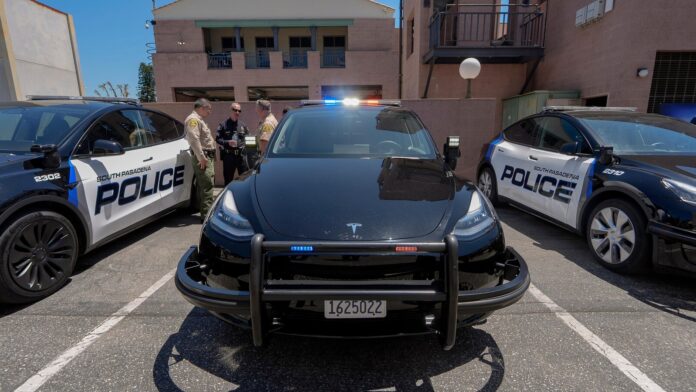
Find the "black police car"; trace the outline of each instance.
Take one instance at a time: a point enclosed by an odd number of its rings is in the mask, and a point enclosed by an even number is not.
[[[135,100],[125,100],[73,97],[31,97],[27,102],[0,103],[0,302],[21,303],[40,299],[58,290],[69,279],[79,255],[146,223],[177,207],[187,205],[191,199],[193,174],[190,155],[182,124],[162,113],[140,107]]]
[[[617,272],[629,273],[641,271],[652,264],[659,269],[674,269],[696,272],[696,159],[696,126],[660,115],[637,113],[628,109],[560,107],[521,120],[504,130],[500,136],[484,147],[478,173],[478,185],[490,200],[508,202],[512,205],[585,236],[598,262]]]
[[[395,102],[345,100],[310,102],[286,115],[273,134],[266,154],[251,172],[229,185],[219,196],[205,222],[199,246],[190,248],[179,262],[175,284],[187,300],[210,311],[232,324],[251,329],[255,345],[263,344],[268,333],[353,337],[439,333],[445,349],[453,347],[457,327],[482,323],[492,312],[519,301],[531,282],[526,264],[515,251],[505,246],[502,229],[491,205],[472,183],[455,178],[452,171],[459,154],[458,138],[450,138],[443,155],[439,154],[430,135],[414,112],[397,107]]]

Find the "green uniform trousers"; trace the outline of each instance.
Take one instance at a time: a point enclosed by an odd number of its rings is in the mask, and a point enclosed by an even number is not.
[[[197,158],[195,154],[193,154],[193,162],[195,175],[197,184],[197,194],[200,207],[200,213],[202,219],[206,217],[211,207],[214,200],[214,196],[213,191],[215,171],[214,166],[214,158],[210,158],[206,157],[207,161],[207,165],[205,170],[201,169]]]

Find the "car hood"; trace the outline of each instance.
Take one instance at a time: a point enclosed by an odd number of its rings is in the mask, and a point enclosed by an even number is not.
[[[631,156],[622,156],[621,164],[652,172],[663,177],[686,180],[690,182],[696,182],[696,156],[658,155],[633,155]]]
[[[455,188],[453,177],[444,167],[442,161],[393,158],[380,159],[306,158],[270,158],[261,164],[255,177],[256,197],[265,220],[279,234],[300,239],[333,241],[340,240],[368,241],[405,239],[421,237],[430,234],[439,226],[453,199]]]

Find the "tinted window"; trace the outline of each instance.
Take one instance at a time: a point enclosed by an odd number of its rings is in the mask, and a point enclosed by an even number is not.
[[[60,144],[78,121],[88,114],[88,109],[59,106],[26,106],[0,109],[0,150],[18,152],[28,152],[31,146],[37,144]]]
[[[175,124],[175,121],[165,116],[152,112],[142,111],[141,114],[145,127],[151,135],[154,143],[159,143],[171,141],[178,139],[180,136]]]
[[[523,120],[513,125],[504,131],[504,135],[507,140],[516,143],[527,145],[536,145],[536,136],[535,125],[534,121],[527,119],[528,120]]]
[[[549,116],[535,119],[538,127],[537,132],[539,135],[539,145],[541,148],[559,151],[564,144],[576,142],[580,143],[582,153],[590,153],[589,148],[584,138],[576,128],[566,120],[558,117]]]
[[[657,115],[639,114],[634,115],[620,114],[597,114],[576,116],[582,124],[586,126],[600,144],[613,147],[615,153],[630,155],[696,155],[696,126],[688,123]]]
[[[143,125],[138,110],[125,110],[110,113],[104,116],[91,126],[86,137],[81,143],[77,150],[77,154],[90,154],[93,149],[95,141],[101,139],[113,141],[120,143],[126,150],[144,147],[152,143],[152,138],[150,134]]]
[[[365,157],[406,156],[435,158],[435,153],[428,133],[418,119],[409,111],[400,109],[327,107],[306,109],[289,112],[280,129],[275,130],[278,134],[270,148],[271,156],[343,156],[351,157],[360,156]]]

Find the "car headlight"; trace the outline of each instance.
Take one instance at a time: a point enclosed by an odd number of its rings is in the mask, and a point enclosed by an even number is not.
[[[222,200],[217,205],[211,216],[210,221],[219,229],[235,237],[250,237],[255,234],[249,221],[239,213],[231,190],[226,190],[222,196]]]
[[[453,232],[454,235],[463,239],[473,239],[485,233],[495,224],[496,218],[494,214],[493,209],[489,204],[486,198],[477,191],[473,192],[469,208],[467,214],[456,222]]]
[[[663,186],[671,191],[679,197],[683,201],[690,204],[696,205],[696,187],[682,182],[670,179],[662,179]]]

